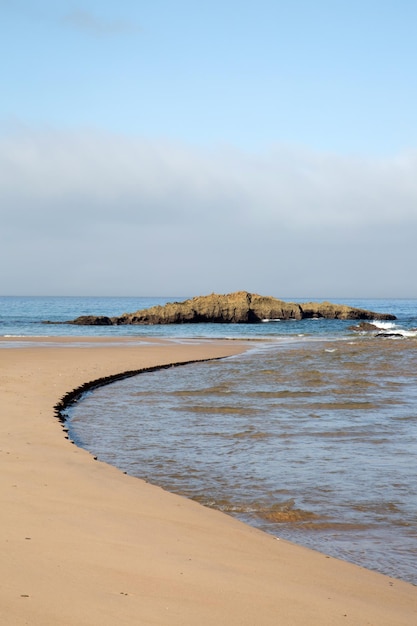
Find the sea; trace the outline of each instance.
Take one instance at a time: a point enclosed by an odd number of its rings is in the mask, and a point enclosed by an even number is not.
[[[127,473],[229,514],[278,538],[285,539],[417,585],[417,300],[379,299],[284,298],[295,302],[328,300],[397,316],[396,322],[375,322],[378,329],[366,332],[351,329],[357,322],[337,320],[274,321],[256,324],[191,324],[160,326],[83,327],[66,324],[43,325],[43,321],[64,322],[84,314],[116,315],[185,298],[0,297],[0,349],[16,349],[31,345],[31,337],[87,336],[104,337],[131,336],[143,341],[148,337],[165,337],[177,342],[214,338],[251,340],[244,355],[149,372],[87,392],[80,402],[66,410],[70,439],[102,460],[114,465]]]

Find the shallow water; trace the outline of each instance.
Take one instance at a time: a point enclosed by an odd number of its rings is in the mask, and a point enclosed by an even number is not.
[[[264,343],[243,356],[148,373],[95,390],[69,411],[71,437],[99,457],[129,473],[223,511],[275,535],[417,584],[417,339],[383,339],[341,336],[338,340],[294,337]]]

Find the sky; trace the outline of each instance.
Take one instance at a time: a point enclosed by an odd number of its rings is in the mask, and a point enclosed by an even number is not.
[[[341,298],[416,297],[417,237],[417,3],[413,0],[160,0],[0,0],[0,295],[190,296],[246,290],[275,297]]]

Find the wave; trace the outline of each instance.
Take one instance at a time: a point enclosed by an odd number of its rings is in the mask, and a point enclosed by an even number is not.
[[[417,337],[417,329],[405,329],[398,326],[393,322],[383,321],[377,320],[373,320],[372,323],[379,331],[376,336],[402,337],[409,338]]]
[[[398,328],[394,322],[376,320],[372,320],[372,324],[378,328],[382,329],[383,330],[390,330]]]

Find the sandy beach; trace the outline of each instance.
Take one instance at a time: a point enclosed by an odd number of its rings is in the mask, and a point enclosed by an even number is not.
[[[0,435],[1,549],[0,623],[5,626],[209,625],[248,626],[347,626],[411,626],[417,623],[417,587],[289,543],[263,533],[221,513],[165,491],[100,462],[68,441],[53,408],[66,393],[86,382],[127,371],[158,365],[233,355],[245,349],[244,342],[196,340],[188,341],[119,339],[58,339],[14,340],[16,347],[0,347]]]

